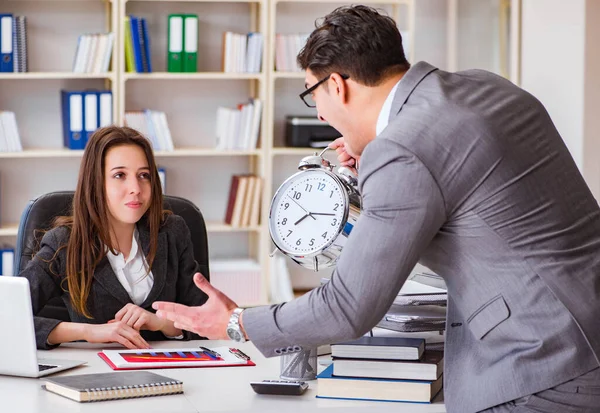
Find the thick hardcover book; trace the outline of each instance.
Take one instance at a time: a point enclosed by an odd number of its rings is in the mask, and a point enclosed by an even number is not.
[[[377,359],[398,360],[416,360],[420,359],[424,351],[425,343],[424,339],[398,337],[371,337],[365,336],[355,340],[340,343],[332,344],[332,356],[343,358]]]
[[[420,360],[410,361],[386,360],[350,359],[334,358],[334,365],[333,375],[338,376],[377,378],[402,379],[411,380],[428,380],[433,381],[438,379],[442,375],[443,369],[443,352],[426,350],[423,356]]]
[[[150,372],[138,371],[140,372],[106,373],[66,376],[45,379],[46,383],[43,387],[49,391],[79,402],[90,402],[108,400],[154,396],[183,393],[183,382]]]
[[[135,350],[104,350],[97,354],[114,370],[128,370],[162,368],[207,367],[250,366],[255,365],[248,356],[238,349],[226,347],[216,347],[211,349],[201,347],[197,348],[169,349]]]
[[[443,376],[434,381],[400,380],[393,379],[361,378],[334,376],[333,373],[334,366],[330,365],[321,374],[317,375],[317,398],[327,398],[365,400],[396,402],[430,403],[442,388]]]

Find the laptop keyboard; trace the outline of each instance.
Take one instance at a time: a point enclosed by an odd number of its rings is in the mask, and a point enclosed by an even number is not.
[[[50,369],[58,367],[59,366],[54,365],[50,365],[38,364],[39,370],[41,372]]]

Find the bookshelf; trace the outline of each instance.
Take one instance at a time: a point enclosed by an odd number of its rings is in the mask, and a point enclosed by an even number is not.
[[[201,210],[207,222],[211,258],[254,258],[262,268],[261,301],[253,304],[267,304],[270,274],[270,253],[273,249],[267,226],[268,208],[274,191],[290,175],[296,172],[298,161],[319,149],[286,147],[284,143],[285,115],[313,116],[317,113],[300,102],[298,95],[304,88],[304,72],[279,72],[275,70],[275,34],[309,33],[314,27],[315,19],[348,2],[339,0],[59,0],[0,0],[0,11],[28,17],[29,73],[0,73],[0,109],[16,112],[24,152],[0,154],[0,244],[15,244],[20,213],[29,199],[49,191],[74,189],[82,151],[63,149],[60,107],[60,89],[108,88],[113,92],[113,120],[123,125],[125,111],[148,108],[166,112],[176,150],[155,152],[158,165],[167,171],[166,193],[191,199]],[[368,0],[361,2],[387,11],[397,22],[408,43],[410,61],[426,60],[444,69],[453,63],[457,69],[468,67],[473,53],[462,54],[463,44],[470,46],[472,33],[486,32],[488,40],[497,28],[488,21],[479,22],[475,31],[470,25],[474,14],[492,18],[506,0]],[[233,107],[250,96],[260,98],[264,102],[258,148],[251,150],[224,151],[213,149],[217,106]],[[167,16],[172,13],[191,13],[199,16],[198,73],[168,73],[166,67],[167,45]],[[264,179],[260,226],[236,228],[223,224],[231,175],[256,173]],[[244,32],[257,31],[264,35],[262,69],[260,73],[222,73],[222,35],[224,31]],[[111,69],[108,73],[72,73],[71,68],[79,34],[106,31],[115,32]],[[130,13],[146,18],[151,42],[152,73],[129,73],[125,71],[123,19]],[[289,268],[295,288],[302,290],[314,287],[324,273],[313,274],[290,262]],[[496,71],[496,59],[487,54],[473,65]],[[510,57],[511,68],[518,66],[518,54]],[[515,49],[513,37],[508,43],[511,54]]]

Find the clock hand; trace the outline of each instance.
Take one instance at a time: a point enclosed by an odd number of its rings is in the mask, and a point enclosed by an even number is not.
[[[297,204],[307,215],[307,216],[311,216],[315,221],[317,219],[308,211],[298,203],[295,199],[288,195],[287,194],[288,198],[289,198]]]
[[[311,214],[306,214],[303,216],[293,224],[296,225],[300,223],[302,221],[309,216],[311,216]]]

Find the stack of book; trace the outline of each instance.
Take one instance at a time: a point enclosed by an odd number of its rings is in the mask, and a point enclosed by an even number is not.
[[[166,116],[164,112],[145,109],[141,111],[129,111],[125,113],[125,125],[137,130],[151,142],[152,146],[155,151],[174,151],[174,146]]]
[[[105,73],[109,71],[114,41],[114,33],[97,33],[95,34],[86,34],[79,36],[78,43],[73,64],[73,72],[78,73]]]
[[[362,337],[356,340],[331,345],[333,363],[317,376],[317,397],[324,398],[430,403],[441,390],[443,381],[443,352],[425,350],[425,339],[390,337]]]
[[[243,104],[239,104],[237,108],[220,107],[217,109],[216,134],[216,149],[223,150],[251,150],[257,147],[260,128],[262,108],[262,101],[258,99],[252,99],[248,102]]]
[[[0,72],[28,72],[27,43],[27,25],[25,16],[14,16],[9,13],[0,13]]]
[[[17,125],[16,117],[14,112],[6,111],[0,111],[0,152],[19,152],[23,150]]]
[[[260,177],[253,175],[234,175],[232,177],[227,206],[226,210],[225,223],[234,227],[245,227],[258,226],[260,223],[260,209],[263,181]]]
[[[306,43],[309,35],[307,34],[298,34],[292,35],[276,34],[275,47],[275,66],[277,71],[288,72],[298,72],[302,70],[298,65],[296,60],[297,56]]]
[[[261,33],[254,32],[246,34],[240,34],[226,31],[223,35],[223,71],[227,73],[259,73],[261,70],[261,65],[263,49],[263,37]]]

